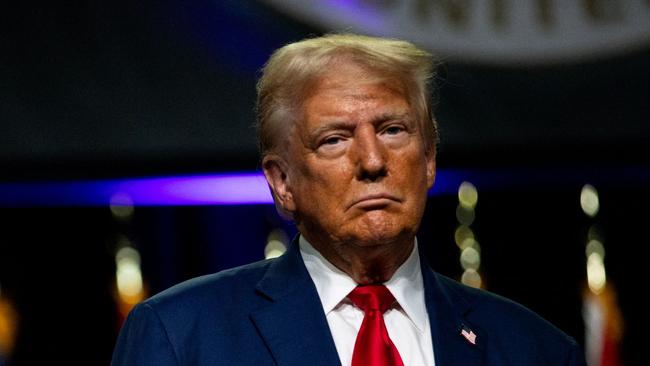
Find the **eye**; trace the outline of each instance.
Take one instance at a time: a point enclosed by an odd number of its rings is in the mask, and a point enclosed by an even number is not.
[[[341,142],[342,142],[343,139],[339,136],[330,136],[322,141],[321,145],[335,145]]]
[[[397,125],[390,125],[392,126],[388,126],[383,132],[389,135],[396,135],[406,130],[405,129],[403,126]]]

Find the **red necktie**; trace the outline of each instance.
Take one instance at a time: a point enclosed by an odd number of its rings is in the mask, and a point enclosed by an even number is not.
[[[390,308],[395,301],[395,299],[388,289],[382,285],[370,285],[366,286],[357,286],[347,297],[358,307],[364,311],[365,315],[358,334],[356,340],[352,358],[352,366],[404,366],[397,349],[389,337],[383,317],[383,313]]]

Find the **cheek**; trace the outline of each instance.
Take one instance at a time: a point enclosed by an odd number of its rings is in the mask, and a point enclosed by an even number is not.
[[[347,162],[342,159],[338,159],[335,161],[329,162],[326,164],[312,164],[300,174],[302,175],[303,182],[310,182],[305,186],[313,191],[329,192],[331,194],[336,194],[337,196],[344,193],[350,181],[351,173],[349,165]]]
[[[414,161],[404,161],[403,165],[404,169],[399,172],[400,178],[397,185],[404,188],[403,192],[407,198],[407,207],[406,212],[409,217],[409,220],[415,219],[419,219],[425,207],[429,188],[426,164],[423,163],[417,159]]]
[[[426,160],[420,156],[412,153],[413,156],[403,155],[402,158],[397,160],[397,173],[405,187],[419,187],[422,183],[426,184],[427,178],[427,167]]]
[[[310,172],[302,175],[297,179],[294,197],[298,211],[302,211],[306,214],[310,214],[320,215],[319,212],[324,211],[331,211],[330,208],[338,202],[336,198],[341,196],[343,188],[332,178],[330,174],[323,174],[322,170],[321,172]]]

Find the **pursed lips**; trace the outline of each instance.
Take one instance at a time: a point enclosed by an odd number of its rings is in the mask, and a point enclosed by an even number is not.
[[[401,202],[401,199],[393,195],[386,193],[379,193],[377,194],[373,194],[365,195],[359,198],[355,199],[351,205],[347,208],[351,208],[355,206],[360,206],[364,207],[365,206],[369,207],[376,206],[382,206],[391,203],[388,201]]]

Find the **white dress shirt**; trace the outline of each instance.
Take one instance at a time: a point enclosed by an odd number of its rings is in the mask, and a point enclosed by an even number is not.
[[[398,304],[384,313],[384,318],[389,336],[395,345],[405,365],[412,366],[434,366],[434,358],[429,319],[426,309],[422,276],[416,239],[413,251],[408,258],[397,270],[391,279],[384,283],[396,299]],[[351,365],[355,341],[365,313],[352,304],[346,296],[358,285],[351,277],[337,268],[321,255],[304,237],[300,236],[299,243],[301,255],[318,292],[342,366]]]

